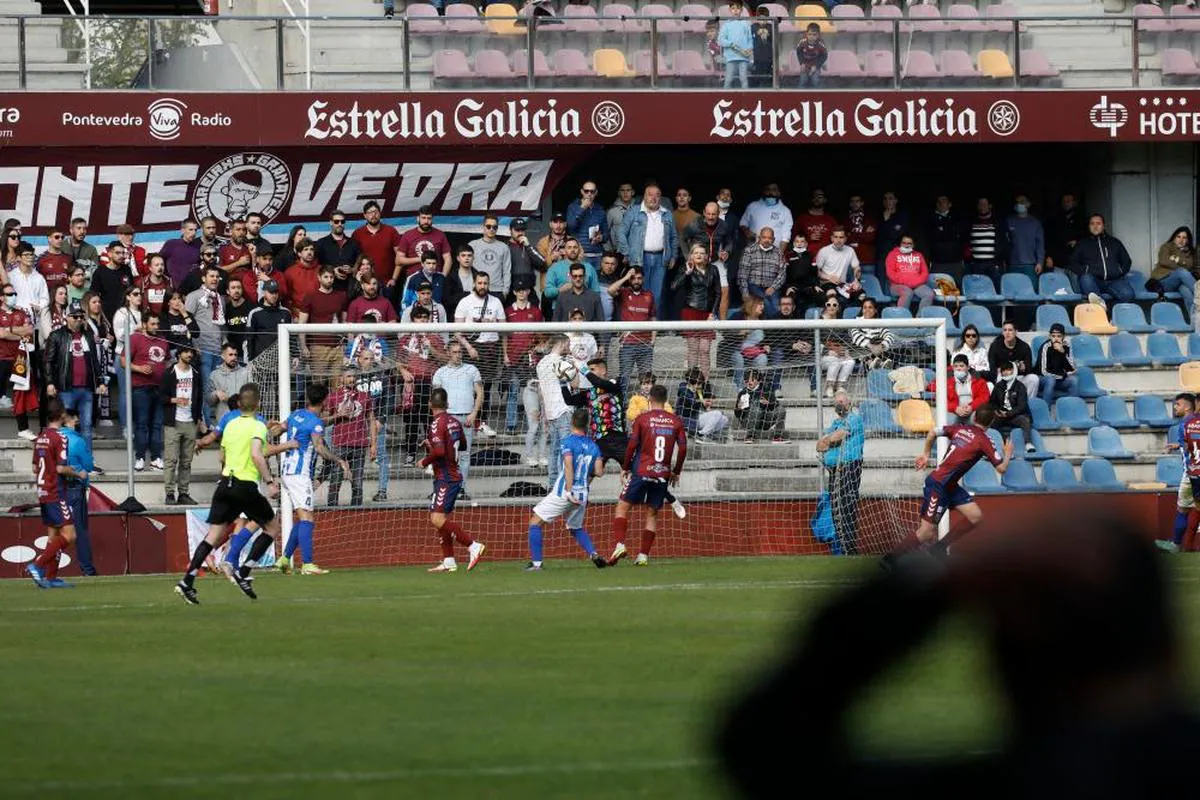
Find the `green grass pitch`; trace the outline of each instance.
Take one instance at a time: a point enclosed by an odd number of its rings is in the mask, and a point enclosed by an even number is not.
[[[188,607],[171,592],[172,577],[103,578],[87,581],[70,591],[40,591],[27,582],[0,581],[0,668],[5,689],[0,711],[0,796],[284,798],[436,797],[443,798],[716,798],[725,794],[706,745],[716,708],[773,655],[798,619],[875,563],[867,559],[777,558],[657,561],[650,567],[598,571],[584,562],[551,562],[542,574],[524,574],[515,563],[487,563],[471,574],[429,575],[418,569],[343,570],[321,577],[261,575],[255,604],[221,578],[200,579],[201,607]],[[856,712],[856,729],[869,746],[933,750],[943,747],[986,747],[995,742],[1001,717],[977,638],[961,623],[950,622],[932,645],[895,670]],[[1185,558],[1174,560],[1190,656],[1199,648],[1196,572]]]

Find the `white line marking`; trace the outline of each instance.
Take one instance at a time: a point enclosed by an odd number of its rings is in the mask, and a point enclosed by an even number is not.
[[[294,597],[274,601],[283,604],[329,604],[424,600],[535,597],[601,593],[680,591],[739,591],[805,589],[827,589],[855,585],[857,581],[796,579],[770,581],[705,583],[701,582],[637,585],[578,587],[506,591],[467,592],[450,594],[435,593],[321,597]],[[183,604],[164,599],[164,602],[122,604],[118,603],[49,606],[11,607],[10,612],[19,613],[140,609]],[[218,581],[205,582],[198,587],[203,590],[220,585]],[[171,592],[171,586],[167,585],[164,596]],[[270,602],[269,594],[263,602]]]
[[[145,788],[167,789],[217,785],[238,786],[252,786],[262,784],[323,782],[328,783],[370,783],[402,781],[427,778],[517,777],[547,774],[576,774],[609,772],[615,768],[623,772],[634,771],[652,772],[657,771],[690,770],[708,766],[714,762],[700,759],[674,760],[612,764],[600,763],[453,768],[435,768],[370,772],[281,772],[254,774],[213,774],[154,778],[142,780],[50,781],[5,784],[5,793],[29,794],[45,792],[82,791]]]

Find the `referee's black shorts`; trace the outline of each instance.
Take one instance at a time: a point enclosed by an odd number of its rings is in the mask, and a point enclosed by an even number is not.
[[[223,476],[220,480],[213,497],[208,518],[209,524],[231,524],[242,514],[263,527],[274,518],[275,513],[268,499],[260,493],[255,482],[241,480],[230,476]]]
[[[603,458],[602,459],[615,461],[619,464],[623,462],[628,442],[628,437],[624,434],[614,434],[605,435],[596,442]]]

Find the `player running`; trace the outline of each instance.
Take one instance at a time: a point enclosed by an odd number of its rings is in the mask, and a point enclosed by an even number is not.
[[[32,470],[36,477],[37,491],[42,522],[47,526],[48,540],[46,548],[35,560],[26,566],[26,572],[39,588],[72,588],[71,584],[57,577],[60,554],[74,543],[76,536],[72,514],[66,499],[65,477],[69,477],[84,481],[88,479],[88,472],[71,468],[67,459],[67,440],[60,431],[64,412],[61,401],[52,397],[47,404],[47,425],[36,438],[33,445]]]
[[[649,410],[636,417],[623,461],[623,481],[625,485],[618,503],[613,521],[614,549],[607,563],[611,567],[625,557],[629,509],[634,504],[646,506],[645,527],[639,552],[634,562],[636,566],[648,566],[648,556],[656,537],[657,515],[665,501],[670,487],[676,485],[683,469],[687,450],[686,432],[682,418],[664,409],[668,394],[665,386],[655,384],[649,392]],[[674,469],[670,466],[673,453],[676,453]]]
[[[208,517],[209,529],[205,539],[198,545],[183,579],[175,586],[175,590],[188,604],[199,605],[194,582],[207,557],[224,540],[229,526],[242,514],[261,528],[252,542],[248,558],[230,578],[249,599],[257,599],[252,583],[251,571],[279,534],[279,521],[269,500],[278,494],[279,484],[271,474],[266,454],[270,435],[266,424],[257,414],[260,398],[258,385],[252,383],[242,386],[238,395],[239,415],[225,424],[220,436],[223,460],[222,474],[213,497]],[[267,497],[260,493],[258,487],[259,480],[266,480]]]
[[[429,573],[450,573],[458,571],[454,555],[454,540],[467,547],[469,555],[468,571],[474,569],[486,548],[484,544],[475,540],[456,522],[449,520],[462,487],[462,475],[458,467],[457,452],[466,449],[465,433],[460,422],[447,412],[448,400],[446,390],[438,386],[431,391],[429,403],[433,417],[428,430],[428,438],[422,443],[428,454],[419,462],[422,468],[433,466],[434,482],[430,508],[430,521],[439,535],[443,556],[442,563],[429,569]]]
[[[285,573],[291,571],[292,557],[298,546],[301,552],[301,575],[319,575],[329,573],[313,562],[313,532],[315,524],[313,479],[314,454],[339,465],[344,475],[349,476],[350,466],[346,460],[335,457],[323,442],[324,425],[320,414],[328,394],[328,386],[323,383],[311,383],[306,388],[306,408],[293,412],[287,420],[287,440],[297,442],[297,447],[282,456],[280,465],[282,486],[291,500],[298,520],[292,526],[283,555],[278,564],[279,570]]]
[[[590,415],[588,408],[575,408],[571,420],[571,434],[562,441],[560,451],[555,457],[560,459],[560,468],[554,485],[546,496],[534,507],[529,526],[529,543],[531,559],[525,571],[540,571],[543,567],[543,524],[564,516],[568,530],[597,568],[607,567],[607,561],[596,551],[584,526],[590,483],[593,478],[604,474],[604,461],[599,446],[587,434]]]
[[[261,529],[258,524],[241,514],[238,519],[244,519],[245,523],[230,539],[224,556],[219,563],[219,570],[233,583],[237,584],[234,575],[239,566],[239,557],[251,539]],[[197,440],[194,449],[198,452],[219,440],[227,424],[241,415],[238,405],[240,395],[233,395],[228,400],[229,409],[212,429],[203,437]],[[270,444],[265,452],[267,459],[295,448],[299,445],[292,440],[281,444]],[[266,425],[271,438],[278,437],[286,428],[276,420],[268,421],[258,414],[257,419]],[[224,465],[224,453],[219,451],[218,455],[222,468]]]
[[[932,431],[927,435],[922,454],[916,458],[916,469],[923,470],[929,463],[933,445],[939,435],[946,435],[950,440],[946,453],[938,467],[925,479],[920,521],[916,530],[900,543],[898,547],[884,557],[884,566],[893,567],[900,556],[925,545],[936,537],[939,521],[948,510],[956,509],[963,517],[945,536],[930,548],[930,553],[945,557],[951,544],[974,528],[983,518],[982,511],[971,493],[960,485],[960,481],[980,459],[985,458],[1003,475],[1014,452],[1011,439],[1004,445],[1002,453],[997,453],[994,442],[986,433],[996,417],[992,404],[984,404],[976,410],[974,424],[952,425]]]

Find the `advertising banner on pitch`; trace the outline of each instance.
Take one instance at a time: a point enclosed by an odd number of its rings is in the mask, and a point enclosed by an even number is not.
[[[253,213],[263,214],[268,238],[283,239],[292,225],[314,225],[313,235],[324,235],[331,212],[341,210],[358,220],[365,202],[379,201],[385,220],[406,225],[425,204],[436,208],[438,226],[449,231],[459,227],[476,230],[479,218],[487,211],[507,217],[537,213],[543,198],[590,148],[559,148],[547,154],[546,148],[423,148],[421,152],[373,149],[314,150],[297,148],[175,148],[9,148],[0,160],[0,217],[19,219],[34,238],[53,228],[64,229],[75,216],[87,219],[93,236],[98,237],[124,223],[133,225],[143,246],[177,236],[182,221],[212,216],[223,222]]]

